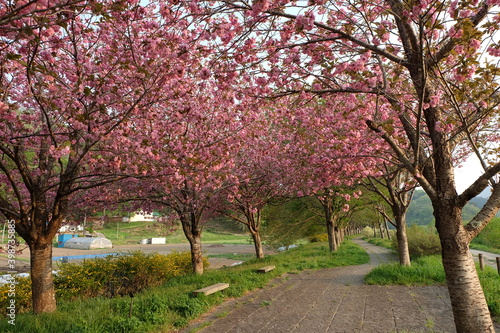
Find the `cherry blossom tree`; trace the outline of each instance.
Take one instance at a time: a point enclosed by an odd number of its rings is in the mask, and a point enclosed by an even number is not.
[[[15,223],[16,230],[30,247],[33,308],[35,313],[54,311],[56,306],[52,275],[52,241],[68,211],[70,199],[74,193],[121,179],[128,175],[123,158],[134,155],[154,155],[143,142],[129,140],[139,129],[133,126],[133,119],[158,116],[160,102],[169,101],[175,104],[189,89],[184,80],[186,68],[200,69],[191,65],[190,59],[197,57],[199,52],[190,53],[196,31],[187,29],[192,20],[183,18],[180,7],[178,13],[163,8],[138,6],[137,2],[93,2],[85,7],[77,7],[78,11],[58,10],[62,1],[53,4],[54,15],[64,17],[53,24],[33,25],[23,38],[10,38],[2,51],[0,110],[0,175],[1,181],[0,212]],[[47,11],[38,12],[39,4],[49,2],[15,2],[18,6],[31,10],[30,14],[19,11],[19,20],[11,16],[6,25],[22,27],[32,21],[42,20]],[[130,163],[133,168],[139,163]]]
[[[250,233],[255,247],[256,257],[260,259],[264,258],[263,246],[261,236],[261,229],[263,221],[263,211],[266,206],[279,203],[291,194],[287,186],[285,173],[291,170],[283,167],[287,160],[283,157],[277,142],[269,136],[269,132],[259,134],[245,139],[245,147],[238,152],[235,164],[234,173],[238,179],[238,183],[228,189],[221,210],[227,216],[245,225]]]
[[[390,167],[385,163],[383,175],[377,178],[368,177],[364,185],[369,190],[375,193],[383,199],[389,205],[394,219],[394,223],[388,215],[383,207],[377,207],[378,212],[382,215],[385,222],[390,221],[396,229],[396,235],[397,239],[399,260],[401,265],[408,266],[411,264],[407,237],[406,234],[406,213],[410,204],[416,184],[411,175],[406,169],[399,168],[394,166]]]
[[[10,42],[30,36],[34,30],[44,27],[50,28],[57,25],[67,22],[68,17],[72,16],[92,1],[84,0],[70,0],[38,1],[34,0],[28,1],[18,1],[2,0],[0,3],[0,35],[3,43],[7,44]]]
[[[500,54],[495,35],[498,29],[498,1],[399,1],[395,0],[351,1],[311,1],[307,2],[262,0],[253,2],[237,1],[204,2],[212,20],[221,26],[227,24],[223,37],[234,41],[225,51],[237,61],[241,70],[252,69],[262,95],[290,94],[307,92],[338,99],[340,94],[356,94],[360,108],[372,101],[372,107],[362,110],[368,129],[388,144],[398,159],[426,191],[433,203],[435,219],[443,250],[442,254],[457,330],[461,332],[494,332],[492,322],[468,247],[471,240],[485,227],[500,207],[500,187],[496,178],[500,169],[498,145],[488,146],[492,142],[498,142],[498,108],[497,59]],[[484,174],[462,193],[457,193],[453,171],[459,160],[471,152],[483,160]],[[488,186],[492,185],[492,194],[487,203],[470,223],[463,225],[460,212],[468,201]]]
[[[288,164],[285,183],[300,196],[311,195],[317,198],[322,206],[329,242],[330,251],[335,251],[341,243],[351,210],[348,204],[352,196],[359,196],[358,190],[352,190],[349,194],[347,188],[353,186],[369,175],[374,175],[379,173],[376,167],[380,161],[374,157],[382,147],[383,142],[378,139],[373,140],[371,145],[365,145],[366,137],[365,123],[354,121],[343,127],[332,131],[332,124],[346,122],[350,119],[356,118],[362,108],[358,106],[356,97],[352,95],[346,95],[338,99],[328,99],[318,98],[312,94],[304,93],[297,98],[282,98],[280,103],[290,106],[281,108],[281,124],[275,126],[280,128],[281,140],[285,140],[286,144],[281,149],[287,152],[279,159],[286,159]],[[366,108],[374,107],[371,103],[367,103]],[[350,144],[346,144],[346,140],[350,140]],[[289,112],[289,117],[284,115]]]
[[[146,145],[153,146],[154,157],[141,163],[147,177],[127,181],[121,191],[128,199],[159,206],[169,207],[176,212],[181,223],[183,231],[190,244],[193,270],[198,275],[204,273],[201,237],[203,230],[204,215],[213,211],[225,191],[239,182],[239,175],[234,172],[236,158],[243,146],[244,141],[250,133],[254,119],[252,115],[256,109],[246,100],[236,98],[233,91],[225,88],[227,78],[217,76],[214,67],[209,70],[205,67],[194,75],[190,90],[177,105],[165,104],[164,111],[169,117],[155,119],[140,137],[146,136]]]

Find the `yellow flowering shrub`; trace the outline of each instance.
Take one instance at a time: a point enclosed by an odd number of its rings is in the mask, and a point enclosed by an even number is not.
[[[53,276],[57,299],[66,299],[87,298],[99,296],[105,296],[110,297],[118,295],[129,295],[148,287],[160,284],[173,277],[188,273],[192,271],[190,252],[176,252],[166,255],[156,253],[146,254],[140,251],[135,251],[128,254],[120,255],[113,255],[103,258],[97,258],[77,263],[64,263],[60,265],[58,273]],[[12,298],[15,300],[15,308],[16,314],[31,311],[31,281],[29,277],[15,277],[15,291],[10,283],[0,286],[0,315],[6,315]],[[208,260],[204,258],[204,266],[208,268]]]
[[[328,242],[328,234],[326,233],[322,233],[324,234],[317,234],[312,236],[308,238],[310,242]]]
[[[13,309],[17,313],[21,313],[29,311],[31,308],[31,282],[30,277],[21,277],[15,276],[11,283],[7,283],[1,286],[0,287],[0,314],[4,316],[11,311],[9,307]]]
[[[67,263],[61,265],[60,270],[55,278],[56,292],[59,298],[84,298],[101,296],[130,295],[147,287],[160,284],[172,277],[191,272],[191,256],[189,252],[176,252],[166,255],[155,253],[147,254],[140,251],[134,251],[127,255],[110,256],[103,258],[96,258],[79,264]],[[208,267],[208,261],[204,258],[204,264]]]

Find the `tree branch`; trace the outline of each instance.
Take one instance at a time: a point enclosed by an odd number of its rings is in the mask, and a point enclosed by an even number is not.
[[[500,162],[491,167],[483,174],[471,185],[460,195],[458,196],[457,201],[457,205],[460,207],[464,207],[467,202],[479,194],[487,187],[489,183],[489,179],[491,178],[500,172]]]

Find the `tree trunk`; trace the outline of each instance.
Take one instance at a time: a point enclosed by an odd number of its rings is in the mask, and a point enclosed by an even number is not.
[[[254,212],[252,207],[247,206],[244,212],[247,220],[246,224],[252,236],[256,253],[256,258],[260,259],[264,258],[264,254],[262,244],[260,233],[261,219],[261,208]]]
[[[201,236],[199,235],[194,235],[190,238],[189,238],[191,254],[191,260],[193,268],[193,272],[196,274],[203,274],[204,272],[203,257],[202,251]]]
[[[262,243],[260,235],[261,234],[257,231],[258,232],[252,232],[252,236],[256,253],[256,257],[259,259],[265,258],[264,257],[264,255]]]
[[[387,220],[385,220],[384,226],[385,224],[385,229],[387,236],[387,237],[390,241],[391,237],[390,232]]]
[[[31,279],[32,285],[32,300],[33,310],[35,314],[56,311],[56,306],[55,291],[53,282],[52,269],[52,245],[51,241],[46,244],[36,242],[30,246]]]
[[[399,260],[401,266],[410,266],[411,262],[409,250],[408,237],[407,239],[406,224],[405,216],[404,214],[401,216],[396,216],[396,233],[398,250]]]
[[[335,240],[338,248],[342,242],[343,241],[342,230],[341,228],[335,227]]]
[[[480,283],[473,259],[469,251],[469,241],[465,231],[462,225],[461,209],[454,207],[441,207],[435,210],[436,222],[442,246],[442,258],[455,321],[456,327],[458,333],[482,333],[489,332],[494,333],[495,331],[491,317],[483,291]]]
[[[190,212],[185,212],[179,209],[178,213],[184,233],[190,244],[191,258],[192,266],[194,274],[203,274],[204,271],[201,238],[202,229],[199,224],[199,222],[196,218],[196,215]]]
[[[332,222],[331,221],[327,221],[327,230],[329,246],[330,251],[332,252],[336,251],[338,247],[337,244],[335,233],[335,228]]]
[[[443,251],[443,264],[445,268],[447,282],[450,295],[457,332],[475,332],[479,333],[486,332],[495,332],[492,322],[491,317],[477,273],[473,259],[470,253],[454,253],[454,251]]]

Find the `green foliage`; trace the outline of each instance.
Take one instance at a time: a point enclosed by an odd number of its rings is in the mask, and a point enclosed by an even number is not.
[[[311,208],[315,199],[310,197],[293,199],[277,206],[267,206],[264,211],[264,224],[261,235],[266,244],[275,248],[286,247],[296,243],[300,240],[324,232],[325,227],[325,223],[323,218],[315,213]]]
[[[407,228],[407,233],[408,243],[410,255],[413,258],[417,258],[423,256],[439,254],[441,253],[441,247],[439,237],[437,233],[433,227],[429,227],[414,225]],[[397,238],[393,236],[393,245],[396,250],[397,248]]]
[[[500,279],[497,270],[493,269],[492,267],[486,266],[483,271],[479,270],[478,271],[482,287],[485,294],[486,300],[490,311],[492,315],[496,317],[500,317]]]
[[[421,225],[430,225],[434,223],[433,208],[430,199],[423,190],[415,190],[414,195],[406,216],[407,223],[410,225],[416,224]],[[475,198],[465,205],[462,214],[462,219],[467,222],[471,220],[479,211],[485,201],[480,197]]]
[[[372,238],[368,238],[364,237],[366,238],[362,238],[372,244],[383,247],[389,249],[396,250],[396,248],[394,248],[395,244],[392,237],[392,239],[385,238],[385,239],[380,238],[376,238],[370,237]]]
[[[264,260],[252,259],[239,266],[216,270],[208,270],[202,275],[189,274],[173,277],[162,284],[139,292],[132,298],[127,296],[110,298],[101,297],[75,300],[64,300],[59,302],[57,312],[40,315],[24,314],[17,314],[15,329],[4,321],[0,323],[0,332],[29,332],[45,333],[72,332],[90,333],[119,332],[167,332],[186,326],[189,321],[206,312],[229,297],[239,297],[251,290],[264,287],[269,281],[285,273],[305,269],[311,269],[368,263],[369,258],[365,251],[353,243],[346,240],[337,252],[332,253],[324,243],[307,244],[272,256],[267,256]],[[207,296],[193,297],[192,291],[219,282],[226,282],[230,284],[229,289]],[[258,274],[255,269],[270,264],[275,265],[277,269],[265,274]]]
[[[80,264],[68,263],[62,264],[58,273],[54,279],[58,298],[81,298],[101,296],[127,295],[135,293],[147,287],[157,285],[175,276],[185,274],[191,271],[191,256],[189,252],[175,252],[167,255],[163,255],[155,253],[147,254],[140,251],[134,251],[127,255],[108,256],[104,258],[98,258],[87,260]],[[205,266],[209,265],[205,258]]]
[[[493,249],[500,250],[500,218],[494,218],[481,232],[480,234],[473,239],[472,244],[475,245],[482,245]]]
[[[374,232],[373,228],[367,226],[363,228],[362,233],[363,238],[372,238],[374,236]]]
[[[32,294],[31,291],[31,281],[30,277],[19,277],[15,276],[13,280],[15,284],[15,288],[12,288],[11,283],[5,284],[0,286],[0,315],[5,316],[7,313],[7,308],[10,304],[11,299],[15,299],[15,306],[17,312],[26,312],[30,310],[32,306],[31,301]]]
[[[407,223],[411,225],[415,224],[422,225],[429,225],[433,223],[434,219],[433,212],[433,208],[429,197],[421,190],[416,190],[407,212],[406,217]]]

